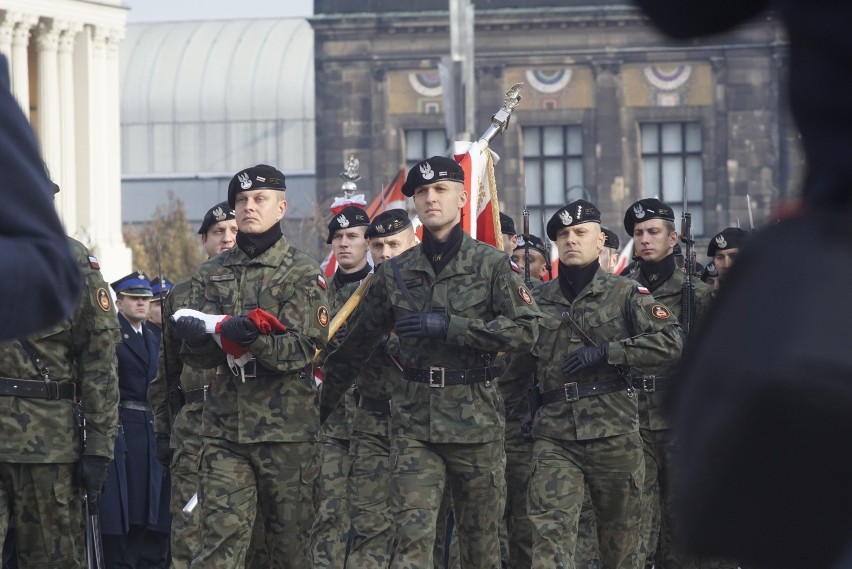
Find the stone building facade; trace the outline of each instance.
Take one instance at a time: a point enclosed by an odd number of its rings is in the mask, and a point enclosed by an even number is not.
[[[700,41],[676,44],[661,37],[637,9],[626,3],[571,0],[531,0],[519,6],[510,0],[476,0],[475,15],[476,126],[481,134],[512,83],[526,82],[509,130],[494,141],[492,147],[502,158],[496,170],[502,209],[518,221],[525,204],[530,209],[532,231],[541,234],[541,222],[568,200],[586,196],[601,207],[605,224],[623,235],[622,212],[635,199],[658,196],[680,211],[685,189],[699,242],[727,225],[750,226],[746,196],[750,196],[756,225],[770,221],[773,202],[796,193],[803,168],[797,133],[786,108],[785,74],[788,47],[781,24],[771,13],[727,35]],[[314,18],[317,150],[316,169],[320,200],[335,196],[336,178],[347,155],[354,154],[361,160],[362,188],[377,189],[405,165],[447,149],[438,62],[450,51],[448,0],[413,0],[403,4],[389,0],[316,0]]]
[[[98,256],[106,278],[115,278],[131,270],[131,255],[121,236],[119,98],[118,48],[124,36],[127,9],[120,0],[0,0],[0,50],[8,59],[12,90],[33,125],[46,163],[54,180],[62,189],[56,197],[57,209],[68,233],[90,246]]]

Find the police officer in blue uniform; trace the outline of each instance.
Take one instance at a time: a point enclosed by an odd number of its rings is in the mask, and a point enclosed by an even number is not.
[[[154,562],[166,566],[168,535],[168,507],[161,508],[161,492],[168,492],[169,487],[161,465],[156,459],[156,441],[153,430],[153,416],[146,397],[148,385],[157,373],[160,335],[146,320],[153,295],[149,280],[142,272],[135,272],[111,284],[117,296],[116,304],[121,332],[121,342],[116,349],[117,355],[120,398],[119,408],[120,426],[115,445],[115,459],[110,467],[100,508],[105,564],[111,568],[133,568],[149,566]]]

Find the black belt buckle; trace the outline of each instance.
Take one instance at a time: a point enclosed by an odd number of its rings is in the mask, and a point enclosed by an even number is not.
[[[253,358],[244,364],[242,374],[244,378],[257,378],[257,359]]]
[[[47,399],[52,400],[57,400],[60,398],[59,387],[59,383],[54,381],[48,380],[44,382],[46,387]]]
[[[642,388],[644,392],[648,393],[652,393],[657,390],[656,385],[656,375],[643,375],[642,378]]]
[[[578,385],[575,381],[570,383],[567,383],[563,385],[565,396],[565,401],[571,402],[579,400],[579,394]]]
[[[429,370],[429,379],[428,384],[430,388],[440,388],[445,387],[445,368],[439,367],[430,366],[428,372]],[[436,379],[435,373],[440,371],[440,375]]]

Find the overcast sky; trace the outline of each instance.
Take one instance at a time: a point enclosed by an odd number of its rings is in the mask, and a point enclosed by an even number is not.
[[[313,0],[148,0],[122,0],[129,8],[128,23],[166,21],[222,19],[270,17],[310,17],[313,13]]]

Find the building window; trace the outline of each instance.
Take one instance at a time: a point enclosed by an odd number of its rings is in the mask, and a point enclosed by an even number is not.
[[[688,210],[692,216],[693,236],[704,236],[702,138],[700,123],[689,123],[650,123],[641,125],[642,195],[646,198],[657,198],[670,206],[675,211],[676,221],[680,219],[683,207],[683,192],[686,187]]]
[[[523,157],[526,194],[526,205],[530,215],[530,232],[545,239],[544,228],[549,218],[560,208],[570,201],[582,198],[594,202],[594,197],[584,185],[582,131],[580,125],[566,125],[564,126],[524,127],[522,131],[523,141]],[[521,225],[516,222],[516,228],[520,231]]]
[[[427,158],[434,156],[445,156],[448,151],[448,143],[444,129],[414,129],[410,130],[405,130],[405,138],[406,144],[405,155],[407,168],[411,168],[419,162]]]

